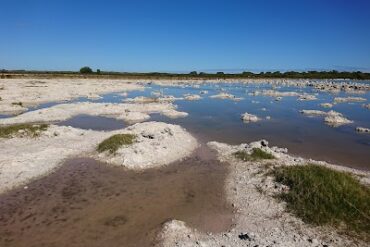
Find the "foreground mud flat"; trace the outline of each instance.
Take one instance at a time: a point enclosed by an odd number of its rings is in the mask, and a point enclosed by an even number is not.
[[[149,169],[139,172],[131,171],[87,158],[72,159],[65,162],[60,169],[45,177],[28,184],[28,189],[20,188],[0,196],[0,245],[4,247],[9,246],[112,246],[152,246],[156,239],[156,235],[161,229],[161,224],[169,219],[176,218],[201,231],[221,232],[227,230],[232,225],[232,208],[225,198],[223,186],[227,174],[226,167],[214,160],[203,161],[195,156],[180,162],[174,163],[164,168],[158,169]]]

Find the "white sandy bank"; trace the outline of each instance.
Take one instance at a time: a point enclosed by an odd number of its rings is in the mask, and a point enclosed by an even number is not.
[[[187,113],[176,111],[175,105],[168,103],[159,103],[137,104],[122,103],[118,104],[112,103],[103,103],[82,102],[78,103],[61,104],[50,107],[24,113],[20,115],[13,117],[2,119],[0,119],[0,125],[24,123],[29,122],[47,122],[62,121],[77,115],[84,114],[95,116],[105,116],[123,120],[129,122],[140,122],[150,118],[149,114],[155,113],[159,113],[172,118],[187,116]]]
[[[110,162],[116,165],[121,165],[131,169],[142,169],[156,167],[168,164],[174,161],[185,157],[191,153],[197,146],[197,141],[184,129],[179,126],[157,122],[138,123],[122,130],[108,132],[77,129],[76,128],[52,125],[37,138],[18,138],[4,139],[0,138],[0,193],[8,190],[15,186],[24,184],[31,179],[47,174],[58,166],[67,158],[79,156],[89,156],[104,161]],[[120,148],[115,155],[105,153],[99,154],[95,151],[98,144],[105,139],[117,133],[131,133],[137,136],[136,141],[132,146]]]
[[[99,98],[99,95],[114,92],[140,90],[145,88],[137,83],[130,82],[123,80],[109,80],[87,79],[42,79],[38,80],[32,79],[0,79],[0,114],[17,114],[26,110],[28,106],[33,106],[48,102],[57,101],[65,101],[81,97],[95,98]],[[21,102],[23,106],[12,104]]]

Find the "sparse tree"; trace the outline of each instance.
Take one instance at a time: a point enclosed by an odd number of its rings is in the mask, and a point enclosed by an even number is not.
[[[99,74],[101,73],[101,70],[99,69],[97,69],[96,73]]]
[[[254,73],[249,71],[245,71],[241,73],[243,74],[241,75],[249,77],[254,76]]]
[[[84,67],[83,67],[80,69],[80,73],[85,74],[93,73],[92,69],[90,67],[86,66]]]

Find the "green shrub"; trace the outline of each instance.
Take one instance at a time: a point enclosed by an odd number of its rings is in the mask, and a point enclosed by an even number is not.
[[[253,161],[267,159],[274,159],[275,157],[271,154],[266,152],[259,148],[254,148],[251,154],[249,154],[245,151],[238,151],[234,153],[234,156],[239,159],[245,161]]]
[[[46,124],[39,124],[41,125],[33,124],[15,124],[17,125],[12,125],[0,127],[0,138],[10,138],[14,136],[28,136],[35,137],[39,136],[39,135],[41,131],[45,131],[48,127],[48,125]]]
[[[356,233],[362,237],[369,239],[370,229],[370,189],[361,183],[355,178],[347,173],[337,171],[321,166],[309,164],[311,165],[300,166],[282,167],[273,171],[276,181],[289,187],[291,189],[286,193],[279,194],[279,197],[287,203],[287,208],[305,222],[317,225],[322,225],[326,224],[344,229],[348,233]]]
[[[120,147],[125,145],[129,145],[133,144],[134,141],[136,136],[132,134],[117,134],[115,135],[114,135],[105,140],[98,145],[97,150],[99,152],[110,151],[108,152],[113,153],[117,151]]]

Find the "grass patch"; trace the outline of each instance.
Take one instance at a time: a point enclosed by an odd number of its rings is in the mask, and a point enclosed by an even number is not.
[[[98,145],[97,150],[99,152],[110,151],[108,152],[113,153],[117,151],[120,147],[125,145],[129,145],[133,144],[134,140],[135,140],[136,136],[132,134],[118,134],[114,135],[105,140]]]
[[[0,127],[0,138],[10,138],[16,136],[28,136],[35,137],[39,136],[41,131],[45,131],[48,127],[48,125],[46,124],[15,124],[17,125],[13,125]]]
[[[366,239],[370,239],[370,189],[361,183],[355,178],[347,173],[337,171],[321,166],[309,164],[304,166],[281,167],[273,171],[276,181],[289,187],[291,189],[286,193],[279,194],[279,198],[287,202],[287,208],[305,222],[317,225],[330,225],[346,231],[348,233],[353,234]]]
[[[234,153],[234,156],[239,159],[245,161],[253,161],[267,159],[274,159],[275,157],[271,154],[266,152],[259,148],[253,148],[252,152],[253,153],[249,154],[245,151],[238,151]]]

